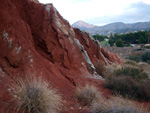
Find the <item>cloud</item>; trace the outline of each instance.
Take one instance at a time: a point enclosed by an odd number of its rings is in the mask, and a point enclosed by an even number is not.
[[[150,0],[39,0],[40,2],[45,3],[53,3],[54,5],[63,17],[68,20],[71,24],[79,20],[82,20],[92,24],[96,24],[109,23],[117,21],[121,21],[126,22],[136,21],[136,19],[141,20],[148,20],[149,18],[149,16],[147,15],[150,10],[146,10],[144,9],[149,9],[150,1]],[[139,16],[142,15],[142,17]]]
[[[142,22],[146,21],[150,21],[150,5],[142,2],[138,2],[138,3],[131,4],[128,8],[126,8],[124,12],[122,14],[118,15],[109,15],[101,17],[89,18],[85,19],[86,22],[91,23],[97,25],[102,25],[115,22],[120,22],[131,23]]]

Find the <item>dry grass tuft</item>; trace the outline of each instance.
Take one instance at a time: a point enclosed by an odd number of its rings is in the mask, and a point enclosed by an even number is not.
[[[101,62],[95,62],[94,64],[97,74],[105,78],[109,78],[111,75],[111,73],[110,70],[105,66],[106,65]]]
[[[144,106],[138,106],[134,103],[128,100],[118,97],[115,97],[110,100],[106,100],[102,98],[100,98],[102,99],[98,101],[100,102],[96,102],[92,104],[92,113],[148,113],[148,111],[147,110],[142,107]]]
[[[117,68],[118,69],[122,67],[122,65],[121,64],[117,64],[113,63],[114,64],[108,65],[106,68],[108,72],[109,70],[109,74],[110,72],[112,77],[114,72]]]
[[[56,113],[59,109],[60,111],[61,105],[61,97],[57,92],[56,90],[49,86],[48,82],[47,82],[41,78],[43,77],[37,78],[33,77],[29,77],[25,80],[21,79],[17,80],[16,84],[13,84],[10,89],[11,89],[11,93],[13,97],[14,105],[15,106],[11,106],[15,109],[15,112],[28,113]]]
[[[101,75],[99,76],[104,76],[105,72],[106,69],[104,64],[101,62],[95,62],[94,64],[97,74]]]
[[[82,104],[86,106],[86,105],[89,106],[93,103],[93,102],[98,100],[100,96],[100,94],[98,90],[95,86],[87,84],[84,86],[78,86],[76,89],[75,93],[75,97],[77,100],[78,101],[82,103]]]
[[[130,60],[125,60],[124,65],[131,66],[139,67],[138,63],[134,61]]]
[[[149,113],[147,109],[146,109],[141,105],[137,105],[137,104],[132,102],[132,101],[125,99],[124,99],[121,97],[112,97],[108,99],[103,96],[101,92],[100,93],[96,87],[92,85],[86,84],[85,86],[81,86],[77,87],[75,94],[75,98],[84,105],[85,105],[91,109],[91,113]]]

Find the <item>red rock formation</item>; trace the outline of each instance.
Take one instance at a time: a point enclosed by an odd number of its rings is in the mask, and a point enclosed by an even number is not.
[[[85,32],[80,30],[81,29],[75,28],[74,29],[76,38],[77,38],[84,47],[84,48],[87,52],[92,62],[96,62],[100,61],[106,64],[107,65],[113,63],[120,63],[118,64],[122,63],[122,61],[117,55],[110,52],[106,50],[100,46],[99,42],[96,41],[92,38],[94,37],[89,36],[89,34]]]
[[[57,11],[52,4],[46,4],[48,5],[41,4],[34,0],[0,0],[0,113],[6,113],[7,110],[10,104],[9,87],[8,89],[7,84],[11,84],[17,77],[23,78],[26,76],[34,75],[35,76],[41,76],[51,82],[51,86],[58,88],[59,92],[64,95],[63,99],[69,102],[74,102],[72,97],[74,87],[77,83],[83,79],[92,77],[94,72],[94,67],[92,63],[99,60],[100,61],[105,62],[104,57],[108,62],[116,62],[120,63],[121,61],[117,56],[105,50],[100,48],[98,44],[97,44],[86,34],[77,29],[73,29],[70,25]]]

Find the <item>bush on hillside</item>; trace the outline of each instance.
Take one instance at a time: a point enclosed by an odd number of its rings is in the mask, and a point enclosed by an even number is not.
[[[145,51],[147,52],[142,53],[141,58],[142,61],[145,62],[150,62],[150,51]]]
[[[105,84],[106,88],[108,88],[114,91],[113,92],[113,93],[118,95],[118,94],[123,96],[126,97],[137,100],[144,101],[150,101],[150,82],[149,84],[150,80],[149,82],[139,82],[135,80],[129,76],[122,76],[118,77],[112,77],[112,78],[107,80]]]
[[[114,75],[119,76],[129,76],[133,78],[133,79],[144,80],[142,79],[147,79],[148,78],[148,74],[144,72],[143,73],[143,69],[133,67],[127,66],[128,67],[123,67],[119,69],[117,69],[114,71]]]
[[[92,113],[148,113],[148,110],[144,109],[143,106],[139,106],[132,102],[126,99],[125,99],[118,97],[114,97],[110,100],[106,100],[102,98],[99,101],[92,104]]]
[[[127,59],[132,60],[138,62],[142,61],[143,62],[150,63],[150,51],[145,51],[145,52],[139,55],[131,55],[128,57],[127,58]]]
[[[61,103],[61,97],[57,92],[56,90],[50,87],[49,88],[49,83],[45,81],[41,78],[36,78],[34,77],[30,79],[28,77],[26,80],[22,80],[22,79],[16,81],[16,84],[13,84],[10,89],[12,90],[10,92],[13,97],[14,105],[12,106],[15,110],[15,112],[28,113],[56,113],[59,109],[60,111]]]
[[[84,86],[78,86],[75,91],[75,96],[76,100],[80,102],[84,105],[86,106],[90,106],[93,102],[98,100],[100,96],[100,94],[98,90],[95,86],[87,84]]]
[[[124,63],[124,64],[132,66],[138,67],[138,63],[134,61],[130,60],[126,60]]]
[[[141,60],[141,55],[129,55],[131,56],[127,57],[127,59],[132,60],[138,62],[142,61]]]
[[[108,78],[109,77],[111,73],[109,71],[102,62],[97,62],[99,63],[94,63],[95,69],[98,75],[103,76],[101,77]]]

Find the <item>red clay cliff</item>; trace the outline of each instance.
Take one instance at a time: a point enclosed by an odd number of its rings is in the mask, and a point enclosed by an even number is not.
[[[33,0],[0,0],[0,113],[5,113],[9,106],[9,103],[11,99],[8,93],[8,89],[7,85],[13,82],[17,77],[23,78],[27,75],[33,75],[36,77],[41,76],[50,82],[53,87],[57,88],[60,93],[64,95],[63,99],[73,104],[73,90],[77,84],[83,80],[94,78],[96,75],[95,68],[93,64],[95,62],[102,62],[107,65],[113,63],[120,63],[122,62],[118,56],[105,50],[85,32],[73,27],[69,24],[69,22],[62,17],[52,4],[41,4]],[[85,111],[78,110],[72,111],[72,113],[79,112],[83,113]]]

